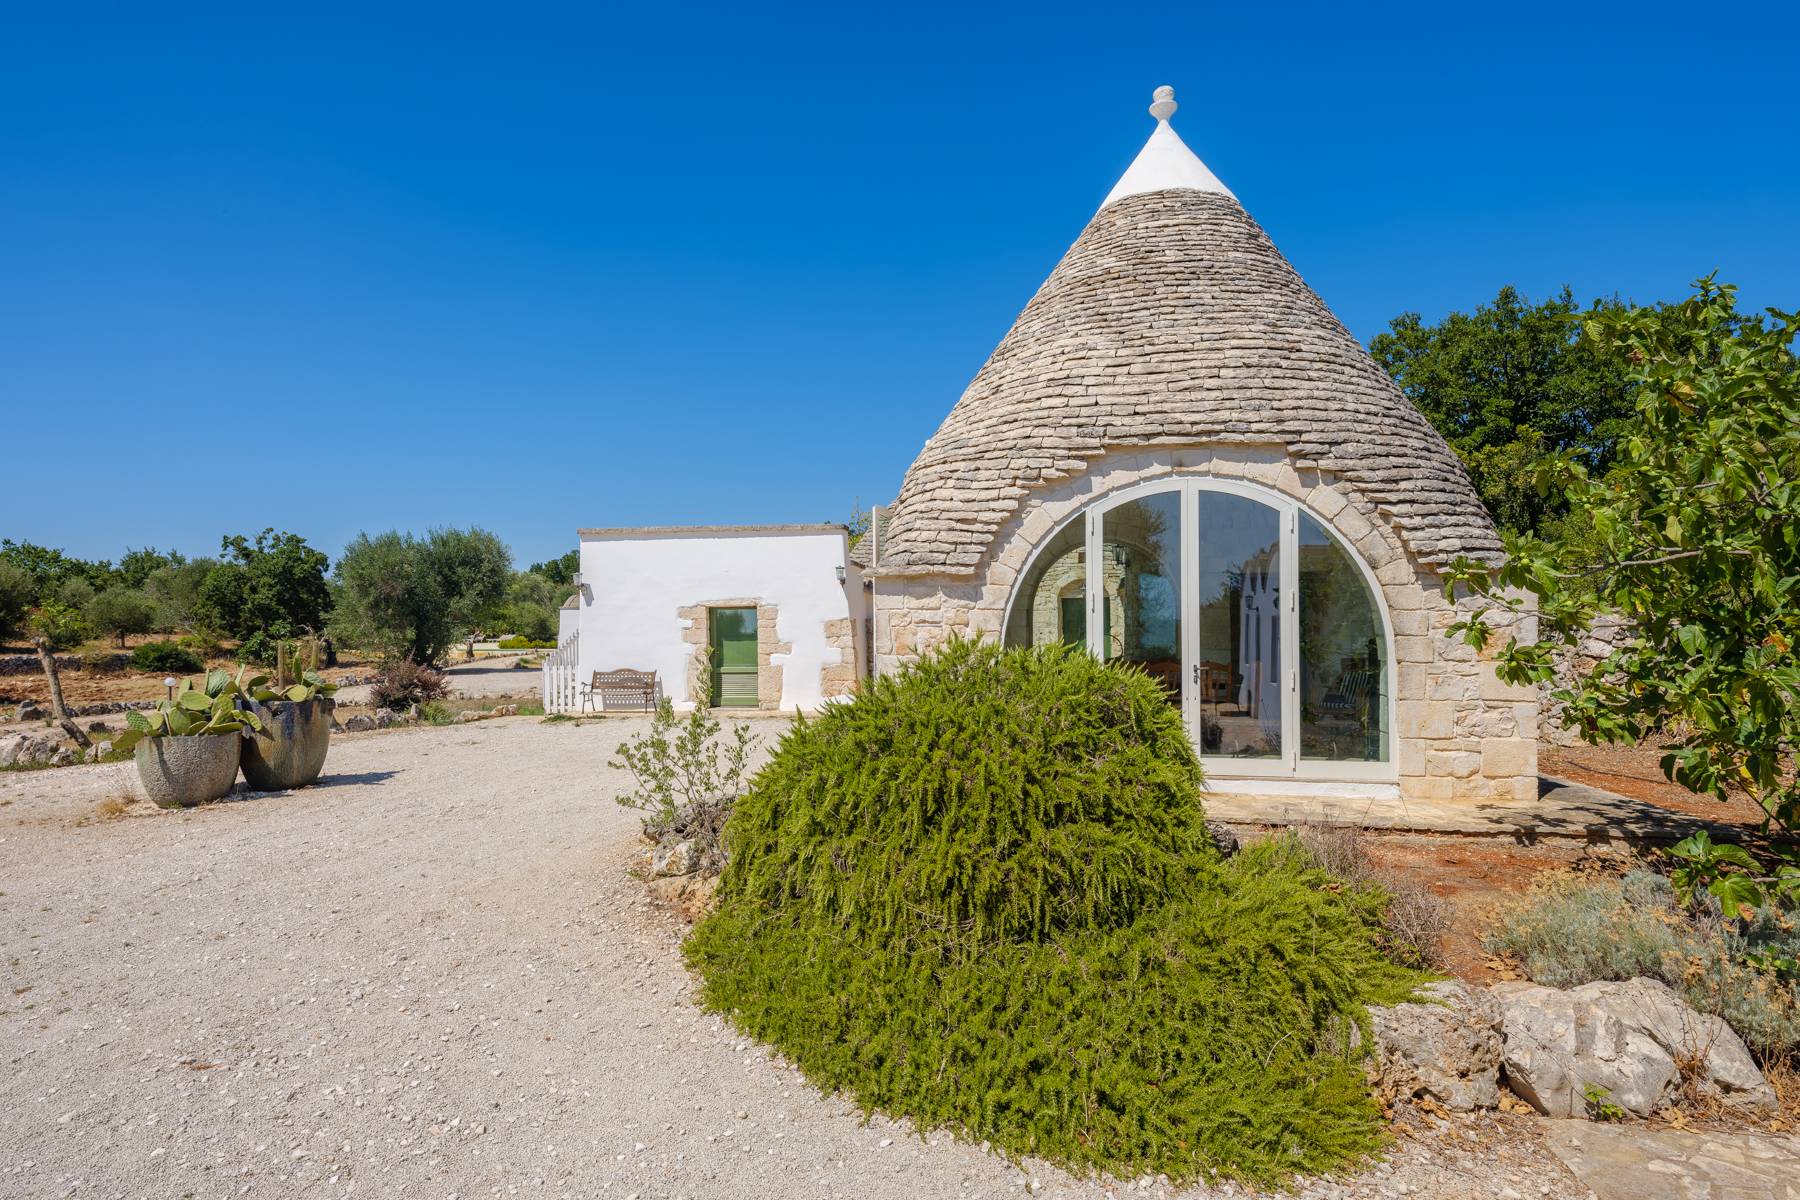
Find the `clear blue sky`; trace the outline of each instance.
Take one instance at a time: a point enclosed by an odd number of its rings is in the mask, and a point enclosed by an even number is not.
[[[402,5],[13,5],[0,28],[0,409],[7,506],[0,533],[106,558],[141,544],[215,553],[220,532],[291,528],[333,554],[359,530],[481,524],[503,535],[522,564],[572,548],[578,525],[842,519],[853,503],[890,499],[906,466],[1149,133],[1151,88],[1173,83],[1182,107],[1175,125],[1364,341],[1396,313],[1473,307],[1503,285],[1664,300],[1715,267],[1754,305],[1800,306],[1800,153],[1791,114],[1800,83],[1800,10],[1790,5],[1451,5],[1413,6],[1182,4],[814,6]]]

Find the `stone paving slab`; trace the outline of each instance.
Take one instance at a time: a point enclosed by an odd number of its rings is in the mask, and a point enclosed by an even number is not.
[[[1578,1121],[1552,1121],[1543,1141],[1600,1200],[1800,1200],[1800,1137],[1751,1134],[1684,1133],[1629,1125],[1611,1126]]]
[[[1344,823],[1399,832],[1446,833],[1503,836],[1526,842],[1548,837],[1571,838],[1594,842],[1673,842],[1701,828],[1717,834],[1734,828],[1585,785],[1543,776],[1536,802],[1492,801],[1446,801],[1358,796],[1285,796],[1230,793],[1228,783],[1205,798],[1208,816],[1230,824],[1283,825],[1298,823]]]

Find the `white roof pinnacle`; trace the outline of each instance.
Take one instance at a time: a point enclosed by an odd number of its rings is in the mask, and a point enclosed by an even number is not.
[[[1128,196],[1163,190],[1183,189],[1234,195],[1185,144],[1168,122],[1177,108],[1172,87],[1165,85],[1156,89],[1149,111],[1158,123],[1142,150],[1102,203],[1101,208]]]

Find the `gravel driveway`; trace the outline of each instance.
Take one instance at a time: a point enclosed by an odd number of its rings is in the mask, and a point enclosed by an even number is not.
[[[518,718],[338,737],[319,787],[170,814],[138,804],[114,820],[96,811],[134,778],[130,763],[0,775],[0,930],[6,965],[0,1015],[8,1082],[0,1112],[0,1197],[237,1196],[856,1197],[860,1200],[1019,1195],[1036,1179],[1044,1196],[1093,1197],[1136,1191],[1029,1165],[1025,1171],[940,1134],[927,1142],[880,1118],[866,1126],[848,1102],[818,1095],[794,1072],[695,1007],[676,947],[682,930],[625,873],[635,847],[635,816],[611,802],[622,780],[604,764],[638,719],[567,725]],[[1397,1161],[1344,1186],[1317,1184],[1312,1194],[1470,1197],[1586,1195],[1561,1168],[1489,1121],[1404,1146]]]

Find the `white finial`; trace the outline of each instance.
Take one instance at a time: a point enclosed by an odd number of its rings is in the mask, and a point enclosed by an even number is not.
[[[1177,104],[1174,98],[1174,89],[1170,86],[1164,85],[1154,89],[1153,102],[1148,111],[1157,121],[1167,121],[1177,110]]]

